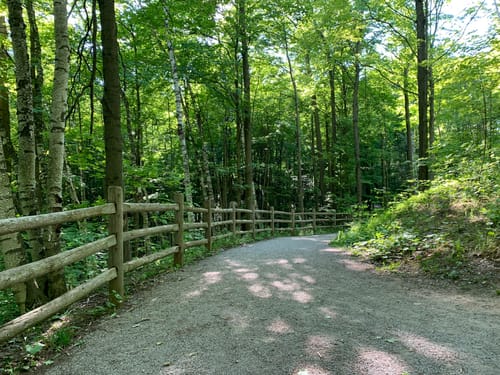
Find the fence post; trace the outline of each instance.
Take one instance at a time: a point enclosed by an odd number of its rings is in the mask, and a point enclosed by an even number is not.
[[[205,203],[205,207],[207,210],[204,214],[204,221],[207,225],[207,227],[205,231],[205,237],[207,240],[206,249],[209,253],[210,252],[212,247],[212,212],[211,201],[206,199]]]
[[[291,230],[291,234],[294,235],[295,235],[295,219],[296,221],[295,214],[295,208],[292,208],[291,211],[291,222],[292,220],[291,226],[292,226]]]
[[[230,204],[232,211],[231,215],[232,223],[232,229],[233,235],[235,238],[236,234],[236,202],[232,201]]]
[[[275,216],[274,207],[271,207],[270,212],[271,210],[271,231],[273,238],[275,235]]]
[[[184,239],[184,195],[181,193],[176,193],[174,196],[174,200],[178,207],[175,218],[178,226],[178,230],[176,236],[176,245],[178,246],[178,250],[174,256],[174,266],[178,266],[182,267],[184,259],[184,246],[185,248]]]
[[[252,208],[252,218],[251,216],[252,222],[252,238],[255,242],[256,236],[256,210],[255,206],[253,207]]]
[[[116,268],[117,277],[109,282],[109,299],[113,304],[118,305],[121,303],[125,293],[124,282],[123,249],[123,191],[121,187],[115,186],[110,186],[108,189],[108,201],[115,204],[115,214],[110,216],[108,226],[108,231],[110,235],[115,235],[117,244],[109,249],[108,262],[108,268]]]
[[[317,230],[316,225],[317,227],[316,220],[316,209],[313,209],[312,216],[313,224],[312,222],[313,230],[313,234],[316,234],[316,228]]]

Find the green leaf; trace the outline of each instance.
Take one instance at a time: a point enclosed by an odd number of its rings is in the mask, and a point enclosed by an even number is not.
[[[40,342],[37,342],[33,344],[27,344],[25,347],[26,352],[31,355],[35,355],[41,351],[45,346],[44,344]]]

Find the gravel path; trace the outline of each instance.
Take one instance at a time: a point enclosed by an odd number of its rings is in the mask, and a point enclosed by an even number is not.
[[[94,331],[85,336],[82,345],[72,350],[45,370],[45,374],[106,374],[215,374],[219,375],[260,374],[265,375],[298,374],[303,375],[442,374],[500,375],[500,299],[495,297],[478,297],[447,288],[430,289],[420,286],[410,279],[377,274],[366,264],[362,263],[327,245],[333,235],[280,238],[231,249],[165,276],[165,280],[154,289],[143,293],[127,303],[117,316],[104,319]]]

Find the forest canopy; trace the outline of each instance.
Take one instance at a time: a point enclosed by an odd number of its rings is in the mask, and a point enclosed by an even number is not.
[[[420,44],[415,25],[419,2],[399,1],[218,1],[122,1],[115,2],[118,47],[121,135],[123,142],[123,179],[127,200],[142,200],[152,196],[170,200],[173,192],[189,188],[197,205],[208,199],[224,207],[231,201],[245,203],[249,183],[259,207],[284,207],[295,206],[341,208],[357,203],[382,205],[394,194],[415,186],[422,165],[428,165],[446,154],[458,152],[470,144],[483,144],[486,149],[493,147],[498,135],[498,14],[491,3],[477,2],[457,15],[445,14],[450,8],[443,0],[423,2],[426,59],[417,63]],[[69,73],[64,152],[63,206],[86,204],[104,197],[105,151],[102,105],[104,86],[100,14],[96,1],[68,4]],[[48,182],[48,161],[52,152],[49,140],[55,52],[53,4],[31,0],[23,10],[32,90],[37,192],[39,199],[37,212],[48,208],[43,198]],[[15,182],[22,161],[18,156],[22,143],[17,124],[20,102],[15,89],[15,51],[6,29],[7,9],[2,5],[2,73],[2,138],[9,176],[15,190],[22,185]],[[426,133],[422,135],[417,70],[426,70]],[[486,33],[478,34],[472,32],[478,23],[490,25]],[[421,151],[423,137],[427,148]]]

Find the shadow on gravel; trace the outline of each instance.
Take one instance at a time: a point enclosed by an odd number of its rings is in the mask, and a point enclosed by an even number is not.
[[[225,252],[175,274],[163,285],[164,289],[151,292],[130,313],[104,323],[107,335],[114,335],[108,348],[99,334],[89,338],[81,353],[71,354],[76,358],[47,373],[137,374],[295,374],[299,375],[452,374],[471,374],[496,375],[500,356],[494,342],[484,342],[485,337],[498,330],[498,303],[483,301],[481,313],[470,309],[468,300],[452,299],[443,291],[421,291],[402,279],[376,275],[370,266],[343,255],[342,250],[329,247],[327,235],[270,240]],[[85,360],[85,356],[94,356],[92,361]],[[100,347],[94,353],[91,348],[96,345]]]

